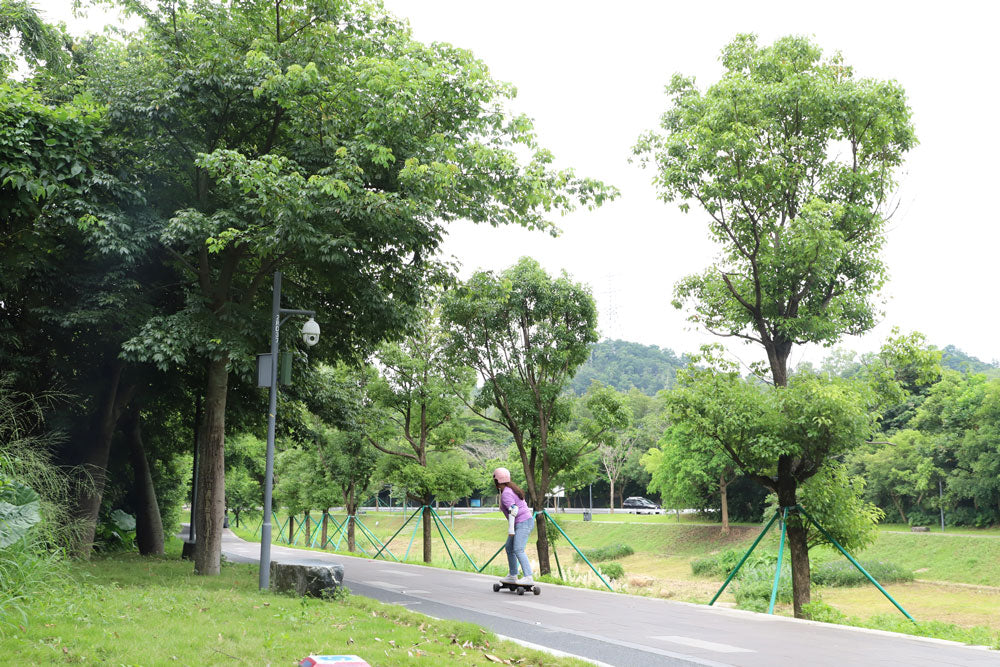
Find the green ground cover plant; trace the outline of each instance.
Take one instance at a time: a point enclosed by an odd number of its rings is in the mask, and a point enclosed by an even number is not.
[[[1000,632],[980,626],[972,627],[965,627],[933,620],[914,623],[899,615],[887,614],[878,614],[865,619],[846,615],[820,600],[815,600],[808,605],[806,610],[810,619],[817,621],[896,632],[918,636],[929,637],[1000,649]]]
[[[622,564],[614,561],[603,563],[598,567],[599,571],[607,578],[611,580],[618,580],[624,577],[624,568]]]
[[[180,542],[172,539],[165,558],[140,557],[134,554],[115,554],[69,565],[71,574],[45,596],[33,601],[26,622],[0,636],[0,656],[18,655],[21,664],[49,664],[55,662],[77,662],[87,664],[293,664],[310,653],[348,653],[363,656],[371,665],[395,666],[439,664],[474,665],[495,664],[485,654],[527,665],[583,665],[582,661],[559,658],[496,639],[494,635],[472,624],[432,619],[392,605],[386,605],[355,595],[336,600],[305,599],[258,591],[256,566],[226,563],[219,577],[196,577],[189,562],[179,560]]]
[[[812,570],[812,580],[815,585],[823,586],[844,587],[870,585],[870,583],[854,565],[845,559],[820,562]],[[892,562],[869,560],[859,560],[859,562],[872,577],[881,584],[885,584],[913,581],[914,573]]]
[[[629,556],[635,553],[633,548],[626,544],[612,544],[606,546],[588,549],[581,549],[585,557],[592,562],[597,562],[613,560]],[[574,560],[578,562],[583,562],[583,559],[579,553],[574,553]]]

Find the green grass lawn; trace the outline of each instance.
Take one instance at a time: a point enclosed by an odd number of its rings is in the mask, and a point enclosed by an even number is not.
[[[374,666],[458,664],[463,665],[495,664],[487,655],[525,665],[584,665],[582,661],[558,658],[499,640],[491,633],[471,624],[438,620],[354,595],[335,600],[302,599],[259,591],[256,565],[225,564],[219,577],[195,577],[191,562],[179,559],[180,543],[173,539],[166,558],[144,558],[128,553],[69,565],[67,575],[36,596],[31,605],[28,625],[0,628],[0,663],[15,655],[19,665],[63,663],[128,665],[295,664],[307,655],[317,653],[358,654]]]

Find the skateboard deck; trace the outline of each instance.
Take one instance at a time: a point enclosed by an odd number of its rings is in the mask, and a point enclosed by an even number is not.
[[[540,587],[536,584],[520,584],[509,582],[505,582],[501,581],[493,584],[493,588],[494,592],[498,592],[502,589],[507,589],[512,591],[519,595],[524,595],[525,591],[529,591],[536,595],[540,595]]]

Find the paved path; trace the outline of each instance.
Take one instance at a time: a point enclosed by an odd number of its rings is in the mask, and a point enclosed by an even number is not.
[[[473,622],[516,641],[618,667],[713,665],[763,666],[786,665],[942,666],[1000,666],[1000,652],[943,641],[799,620],[744,611],[570,587],[544,585],[540,596],[492,592],[493,576],[343,556],[272,545],[272,560],[314,564],[343,563],[346,585],[353,593],[396,604],[430,616]],[[245,542],[226,529],[221,549],[228,559],[240,562],[259,562],[259,543]],[[894,611],[886,601],[887,611]]]

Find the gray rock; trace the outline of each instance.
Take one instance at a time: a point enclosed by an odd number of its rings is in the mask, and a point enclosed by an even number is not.
[[[342,585],[344,573],[343,564],[323,565],[307,565],[284,563],[273,561],[270,564],[270,579],[273,589],[280,592],[293,592],[300,596],[324,597],[333,595],[336,589]]]
[[[929,527],[925,526],[911,526],[911,532],[929,532]]]

